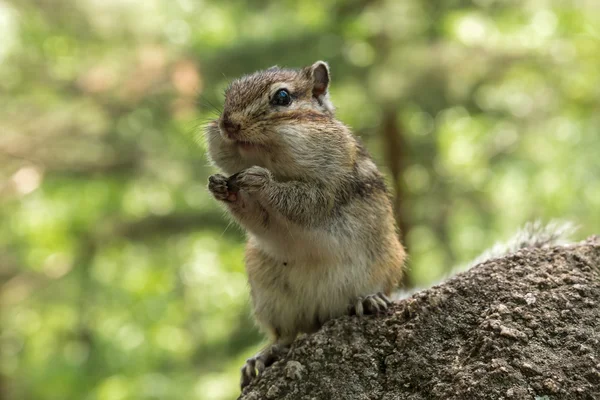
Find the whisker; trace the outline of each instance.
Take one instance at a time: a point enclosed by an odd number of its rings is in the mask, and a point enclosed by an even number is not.
[[[285,219],[284,218],[284,223],[288,231],[288,232],[294,241],[295,241],[295,239],[292,232],[290,228],[287,220]]]
[[[198,104],[207,109],[211,110],[219,116],[222,112],[223,110],[210,101],[207,97],[203,96],[199,96],[197,104]]]
[[[199,117],[190,122],[190,126],[185,131],[186,135],[192,136],[196,143],[201,143],[203,139],[203,133],[206,129],[214,120],[210,118],[205,118]]]
[[[229,227],[230,227],[233,222],[233,221],[230,220],[230,222],[228,224],[225,228],[223,232],[221,233],[220,238],[222,238],[225,233]]]

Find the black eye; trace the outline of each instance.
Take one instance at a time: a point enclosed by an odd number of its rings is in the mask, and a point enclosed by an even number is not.
[[[290,94],[287,89],[281,89],[277,91],[273,97],[272,102],[273,105],[282,106],[287,106],[291,103],[292,99]]]

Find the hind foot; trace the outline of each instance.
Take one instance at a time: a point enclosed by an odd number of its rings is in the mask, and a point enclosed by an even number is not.
[[[375,294],[374,294],[363,297],[358,297],[355,302],[350,305],[350,314],[353,315],[361,316],[365,314],[376,314],[387,310],[392,303],[392,302],[384,293],[380,292]]]
[[[264,372],[263,371],[288,352],[290,347],[288,344],[275,343],[262,350],[254,356],[248,359],[245,364],[241,369],[241,389],[243,389]]]

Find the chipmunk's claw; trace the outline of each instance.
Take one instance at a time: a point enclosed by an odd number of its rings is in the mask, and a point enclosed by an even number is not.
[[[383,293],[379,291],[379,293],[374,294],[363,297],[359,297],[354,303],[350,305],[350,314],[359,316],[363,316],[365,314],[376,314],[383,311],[387,310],[392,303],[390,299]]]
[[[242,390],[245,387],[253,380],[257,377],[256,364],[256,358],[248,358],[245,364],[241,369],[241,386]]]
[[[242,390],[263,373],[265,369],[271,365],[289,350],[289,345],[273,344],[247,360],[245,364],[241,369],[241,380],[240,384]]]
[[[216,174],[209,177],[209,181],[208,188],[209,190],[217,200],[225,201],[229,201],[231,202],[237,200],[237,194],[229,190],[228,185],[228,178],[220,174]]]

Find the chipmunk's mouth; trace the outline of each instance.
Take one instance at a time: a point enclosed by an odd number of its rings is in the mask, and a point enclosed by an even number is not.
[[[265,144],[253,142],[242,140],[236,140],[235,142],[236,146],[242,155],[245,153],[249,155],[253,154],[256,155],[266,152],[267,148]]]
[[[231,137],[230,135],[229,139],[240,149],[246,151],[255,151],[260,150],[264,148],[264,145],[259,143],[254,142],[239,138]]]
[[[240,149],[246,151],[255,151],[259,150],[264,149],[265,146],[263,144],[252,141],[247,140],[239,137],[239,131],[234,134],[220,128],[221,135],[226,141],[233,144]]]
[[[242,149],[247,150],[252,150],[259,147],[261,146],[248,141],[240,140],[235,140],[236,145]]]

